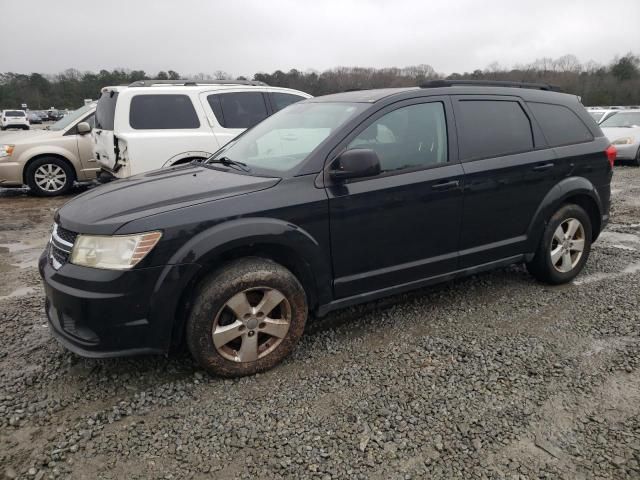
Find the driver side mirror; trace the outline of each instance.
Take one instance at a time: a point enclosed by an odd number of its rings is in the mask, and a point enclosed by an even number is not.
[[[90,133],[92,129],[88,122],[81,122],[77,124],[76,129],[78,134],[80,135],[84,135]]]
[[[329,175],[333,180],[340,181],[348,179],[376,176],[381,172],[380,160],[376,152],[371,149],[358,149],[345,150],[333,163],[333,169],[329,171]]]

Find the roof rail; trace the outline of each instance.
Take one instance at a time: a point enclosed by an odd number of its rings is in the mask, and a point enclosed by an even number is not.
[[[520,88],[535,89],[559,92],[564,92],[559,87],[543,83],[518,82],[508,81],[486,80],[434,80],[423,83],[419,86],[422,88],[431,88],[446,87],[458,85],[471,86],[484,86],[505,87]]]
[[[239,80],[216,80],[198,81],[185,79],[183,80],[140,80],[132,82],[127,86],[132,87],[150,87],[154,85],[166,85],[187,86],[210,85],[237,85],[260,86],[267,86],[267,84],[261,81]]]

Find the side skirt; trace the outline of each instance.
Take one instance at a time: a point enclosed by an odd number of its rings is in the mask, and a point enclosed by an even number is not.
[[[454,279],[468,276],[482,272],[526,261],[530,261],[532,254],[522,254],[471,267],[436,276],[426,278],[403,284],[360,294],[336,300],[318,307],[316,313],[317,317],[323,317],[332,311],[371,301],[412,290],[439,283],[449,281]]]

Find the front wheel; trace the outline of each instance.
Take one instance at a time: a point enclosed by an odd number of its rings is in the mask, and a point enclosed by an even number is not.
[[[559,284],[566,283],[574,279],[583,268],[589,256],[592,236],[592,227],[590,217],[579,205],[569,204],[563,206],[550,218],[534,258],[527,266],[530,273],[539,280],[551,284]]]
[[[204,280],[197,289],[194,305],[187,323],[186,338],[188,347],[195,360],[210,373],[227,377],[236,377],[254,374],[270,369],[282,361],[294,348],[304,330],[307,317],[307,305],[305,292],[296,277],[287,269],[271,260],[249,257],[231,263]]]
[[[73,169],[64,161],[55,157],[42,157],[30,163],[25,173],[26,181],[32,193],[38,196],[53,196],[65,194],[70,190],[73,184],[75,177]]]

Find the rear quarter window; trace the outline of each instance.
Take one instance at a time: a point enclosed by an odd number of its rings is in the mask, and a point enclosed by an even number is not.
[[[588,128],[576,114],[570,109],[562,105],[532,102],[526,102],[537,121],[550,147],[552,147],[582,143],[592,141],[593,137]]]
[[[130,126],[134,129],[196,129],[200,127],[200,123],[196,112],[192,102],[189,96],[176,94],[164,95],[152,95],[135,95],[131,100],[129,119]]]
[[[459,141],[460,155],[463,162],[526,152],[533,149],[533,138],[530,120],[520,105],[517,101],[481,99],[483,100],[459,100],[456,115],[456,121],[459,131]]]
[[[289,105],[305,99],[306,98],[298,95],[278,92],[271,92],[270,95],[273,111],[276,112],[288,106]]]

